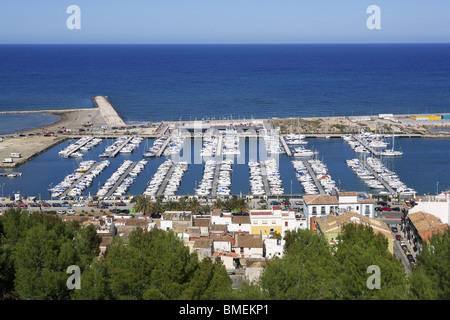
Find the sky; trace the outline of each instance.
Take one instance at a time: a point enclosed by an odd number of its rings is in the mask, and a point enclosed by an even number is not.
[[[61,44],[81,43],[88,44],[178,44],[195,43],[199,44],[232,43],[409,43],[450,42],[450,0],[244,0],[64,0],[22,0],[0,1],[0,44],[32,43]],[[381,29],[369,30],[365,22],[371,15],[366,12],[370,5],[377,5],[380,9]],[[71,15],[66,12],[70,5],[77,5],[80,9],[81,29],[70,30],[65,23]]]

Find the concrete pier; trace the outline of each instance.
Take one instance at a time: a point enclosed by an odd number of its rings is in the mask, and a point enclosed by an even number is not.
[[[101,162],[97,162],[86,172],[77,180],[68,188],[61,194],[61,197],[65,197],[79,182],[83,180],[83,178],[95,169]]]
[[[110,153],[109,157],[114,158],[123,148],[124,147],[135,137],[131,136],[133,137],[128,137],[122,145],[117,148],[112,152]]]
[[[79,145],[75,148],[74,149],[69,151],[69,152],[64,154],[67,158],[71,156],[71,155],[79,150],[84,146],[90,142],[95,138],[93,137],[88,138],[84,143],[83,143]]]
[[[133,162],[131,165],[124,173],[115,184],[108,192],[105,197],[111,197],[113,194],[123,181],[135,167],[137,164],[137,162]]]
[[[366,169],[370,171],[373,176],[388,190],[391,195],[395,195],[396,193],[396,191],[390,187],[390,185],[380,176],[364,161],[361,161],[361,162]]]
[[[220,172],[220,163],[217,163],[215,169],[215,171],[213,183],[211,193],[212,197],[216,197],[217,195],[217,190],[218,180]]]
[[[292,155],[292,153],[283,136],[280,135],[280,140],[285,150],[287,156],[291,157]]]
[[[171,139],[169,136],[161,147],[156,154],[156,157],[160,158],[162,154],[166,148],[169,143],[170,143]]]
[[[117,127],[126,126],[126,124],[119,115],[113,106],[108,100],[107,97],[103,96],[94,96],[93,100],[95,104],[100,111],[102,115],[109,127]]]
[[[268,182],[266,169],[263,161],[261,161],[260,164],[261,170],[261,174],[263,181],[264,186],[266,195],[269,196],[271,195],[270,187]]]
[[[177,164],[173,163],[160,187],[157,193],[157,198],[159,198],[163,193],[168,183],[168,182],[172,175],[174,170],[175,170],[176,165]]]
[[[319,191],[320,194],[325,194],[325,192],[322,186],[317,178],[316,174],[309,164],[308,161],[304,160],[303,159],[303,163],[306,167],[314,182]]]

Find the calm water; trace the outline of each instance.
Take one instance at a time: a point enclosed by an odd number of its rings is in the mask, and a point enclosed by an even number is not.
[[[384,160],[386,166],[390,169],[394,170],[407,185],[417,190],[419,194],[435,193],[437,181],[440,192],[444,189],[450,189],[450,172],[448,168],[450,155],[449,140],[439,139],[401,138],[398,142],[404,153],[403,157],[390,158]],[[4,196],[19,191],[24,195],[49,198],[48,187],[57,184],[76,169],[81,160],[99,160],[98,155],[102,154],[105,147],[113,143],[113,140],[104,140],[101,144],[87,152],[82,159],[63,159],[56,153],[74,141],[67,141],[30,161],[16,170],[23,173],[22,177],[14,178],[0,178],[0,184],[3,188]],[[327,164],[331,177],[339,184],[341,188],[350,191],[369,191],[362,182],[346,165],[345,160],[357,156],[343,139],[309,139],[307,147],[319,151],[318,158]],[[235,157],[235,163],[233,172],[231,189],[233,194],[246,194],[250,193],[248,167],[245,163],[249,160],[249,150],[252,146],[248,140],[244,143],[245,139],[241,139],[241,155]],[[152,139],[144,142],[130,155],[119,154],[116,158],[109,159],[112,164],[99,176],[95,179],[92,186],[84,191],[84,195],[95,194],[100,186],[106,181],[125,159],[137,161],[141,160],[145,150],[152,144]],[[286,193],[292,193],[297,194],[303,191],[295,176],[295,172],[291,162],[293,158],[281,155],[279,159],[281,176]],[[129,194],[141,194],[159,166],[166,158],[149,158],[149,163],[130,189]],[[195,185],[202,179],[203,169],[203,164],[190,164],[187,172],[183,178],[178,194],[194,194]],[[200,148],[195,148],[192,143],[190,156],[192,160],[200,154]],[[260,142],[260,147],[264,149],[264,144]]]
[[[450,103],[448,92],[450,85],[450,44],[418,44],[378,45],[118,45],[0,45],[0,110],[24,110],[92,107],[91,97],[95,95],[107,95],[126,121],[184,120],[207,117],[259,118],[300,116],[367,115],[382,113],[406,113],[445,112]]]
[[[16,133],[20,131],[28,130],[51,124],[59,120],[59,117],[55,116],[48,115],[44,113],[35,113],[31,114],[0,114],[0,135],[8,134],[12,133]]]

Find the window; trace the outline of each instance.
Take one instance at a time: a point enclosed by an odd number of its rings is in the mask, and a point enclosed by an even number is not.
[[[276,224],[276,221],[274,220],[272,220],[272,224]]]
[[[317,208],[316,207],[312,207],[312,215],[314,215],[314,217],[317,213]]]
[[[274,228],[270,228],[270,233],[273,234],[274,232]]]
[[[288,226],[288,222],[285,222],[285,226],[287,227]]]
[[[326,213],[326,209],[325,206],[322,206],[321,209],[321,214],[325,214]]]
[[[370,207],[371,206],[367,205],[365,207],[365,212],[366,216],[368,214],[370,214]]]

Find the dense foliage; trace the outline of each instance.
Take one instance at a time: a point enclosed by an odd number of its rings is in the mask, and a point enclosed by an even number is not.
[[[221,262],[213,262],[209,259],[199,260],[174,233],[156,229],[148,233],[138,229],[127,238],[116,237],[105,256],[99,257],[99,239],[93,226],[82,227],[77,223],[66,223],[57,217],[10,208],[0,219],[0,299],[184,299],[188,300],[241,299],[419,299],[449,299],[450,232],[433,236],[417,260],[417,265],[408,276],[403,267],[387,250],[387,240],[367,226],[352,224],[345,225],[334,246],[330,246],[326,237],[307,230],[287,231],[284,256],[268,261],[264,269],[259,283],[245,283],[236,290],[231,290],[231,280]],[[81,270],[81,289],[69,290],[66,284],[69,275],[66,271],[69,265],[78,265]],[[369,289],[366,282],[371,275],[367,270],[370,265],[378,266],[380,271],[380,289]]]

